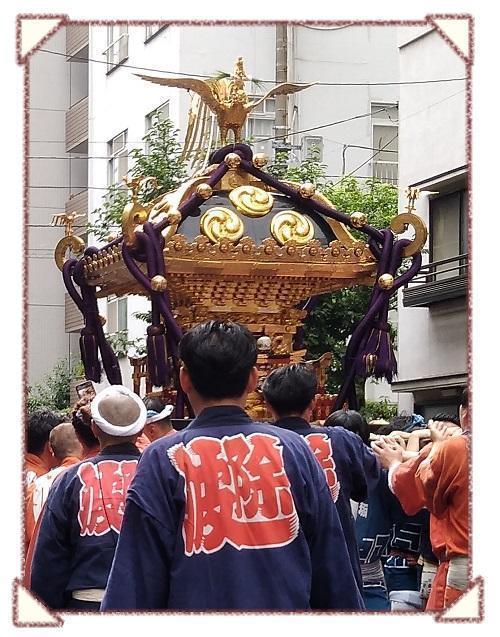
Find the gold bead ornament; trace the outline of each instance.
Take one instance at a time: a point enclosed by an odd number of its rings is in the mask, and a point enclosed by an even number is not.
[[[155,275],[151,280],[151,285],[152,289],[156,292],[164,292],[167,288],[167,282],[164,276],[160,275]]]
[[[365,226],[367,222],[367,215],[361,212],[355,212],[350,215],[350,217],[353,227],[354,227],[359,229],[364,227]]]
[[[205,183],[200,183],[196,188],[196,194],[206,200],[210,198],[211,197],[213,193],[213,189],[212,188],[209,184]]]
[[[387,290],[392,288],[394,284],[394,278],[391,274],[385,273],[379,277],[378,282],[379,286],[383,289]]]
[[[315,185],[309,182],[304,182],[299,188],[299,192],[302,197],[307,198],[311,198],[315,193]]]
[[[269,161],[268,156],[264,153],[257,153],[253,158],[253,165],[258,168],[262,168],[267,165],[268,161]]]
[[[241,158],[238,154],[234,153],[229,153],[225,158],[224,160],[226,164],[229,168],[234,169],[238,168],[241,162]]]

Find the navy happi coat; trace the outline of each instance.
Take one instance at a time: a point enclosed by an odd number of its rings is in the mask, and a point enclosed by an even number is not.
[[[332,497],[336,505],[347,545],[352,566],[360,589],[362,589],[362,580],[359,555],[354,522],[350,501],[363,502],[378,483],[381,470],[375,454],[365,445],[360,437],[342,427],[313,427],[304,419],[297,417],[285,417],[277,421],[276,425],[296,432],[304,437],[325,473]]]
[[[105,589],[114,554],[123,517],[126,491],[135,473],[140,455],[139,450],[130,442],[104,448],[98,455],[70,467],[57,478],[51,488],[33,539],[35,545],[30,571],[30,589],[50,607],[58,609],[72,606],[72,591],[87,589]]]
[[[105,597],[101,610],[138,609],[283,609],[361,609],[363,603],[351,566],[341,526],[324,474],[304,440],[297,434],[264,423],[254,423],[242,409],[236,406],[208,407],[185,429],[151,444],[144,452],[128,494],[123,523]]]

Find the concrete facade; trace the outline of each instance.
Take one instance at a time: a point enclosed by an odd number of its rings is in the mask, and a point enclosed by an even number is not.
[[[399,132],[400,143],[399,162],[400,186],[413,185],[421,188],[422,194],[416,205],[416,211],[431,229],[424,256],[424,264],[432,260],[433,227],[439,222],[449,223],[432,217],[432,207],[442,196],[467,189],[466,162],[466,110],[465,81],[433,84],[401,86],[399,108],[400,117]],[[399,394],[399,407],[408,411],[414,409],[428,417],[437,411],[456,411],[458,393],[466,382],[467,368],[467,327],[466,292],[451,299],[436,300],[422,307],[404,307],[402,290],[398,299],[398,340],[399,376],[391,388]],[[424,30],[424,34],[416,39],[403,31],[400,41],[400,81],[466,77],[465,63],[435,31]],[[407,206],[403,189],[400,193],[400,210]],[[450,258],[458,256],[458,251],[450,248],[445,256]],[[446,274],[451,279],[458,271]],[[454,231],[451,224],[448,232]]]
[[[61,359],[67,358],[69,353],[69,336],[65,334],[64,291],[60,273],[54,262],[53,255],[55,245],[64,233],[63,229],[50,227],[53,215],[64,210],[71,191],[71,163],[65,147],[65,114],[70,105],[70,69],[64,56],[44,54],[40,52],[31,57],[29,64],[29,157],[28,161],[29,179],[28,278],[28,384],[38,382]],[[47,48],[61,53],[65,52],[65,30],[61,29],[47,41]]]

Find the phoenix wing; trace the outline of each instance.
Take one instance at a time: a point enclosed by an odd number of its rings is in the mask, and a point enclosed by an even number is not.
[[[303,84],[283,83],[276,86],[267,93],[261,98],[255,101],[250,104],[250,108],[252,109],[259,105],[266,99],[270,97],[295,93],[301,91],[310,87],[316,84],[316,82],[308,84]]]
[[[165,86],[180,88],[193,91],[199,95],[202,99],[214,112],[218,112],[220,109],[220,104],[214,96],[209,84],[206,81],[194,78],[177,77],[167,78],[158,77],[139,74],[134,74],[144,80]]]

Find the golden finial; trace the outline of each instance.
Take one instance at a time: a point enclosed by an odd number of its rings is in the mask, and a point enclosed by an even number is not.
[[[73,225],[76,219],[85,216],[82,214],[78,214],[75,212],[70,213],[60,213],[53,215],[51,225],[55,227],[65,227],[65,236],[68,237],[73,235]]]
[[[408,187],[405,192],[405,194],[408,200],[408,204],[405,208],[410,214],[415,210],[415,201],[419,196],[420,192],[420,188]]]
[[[221,144],[226,146],[229,130],[233,131],[235,144],[240,142],[243,127],[249,113],[266,99],[273,96],[290,94],[303,90],[313,85],[286,83],[279,84],[269,91],[262,97],[256,100],[250,100],[245,90],[245,83],[252,80],[245,73],[243,58],[239,57],[236,62],[233,75],[216,79],[212,78],[206,80],[195,78],[178,77],[166,78],[137,74],[140,79],[166,86],[181,88],[195,92],[216,116],[221,136]]]

